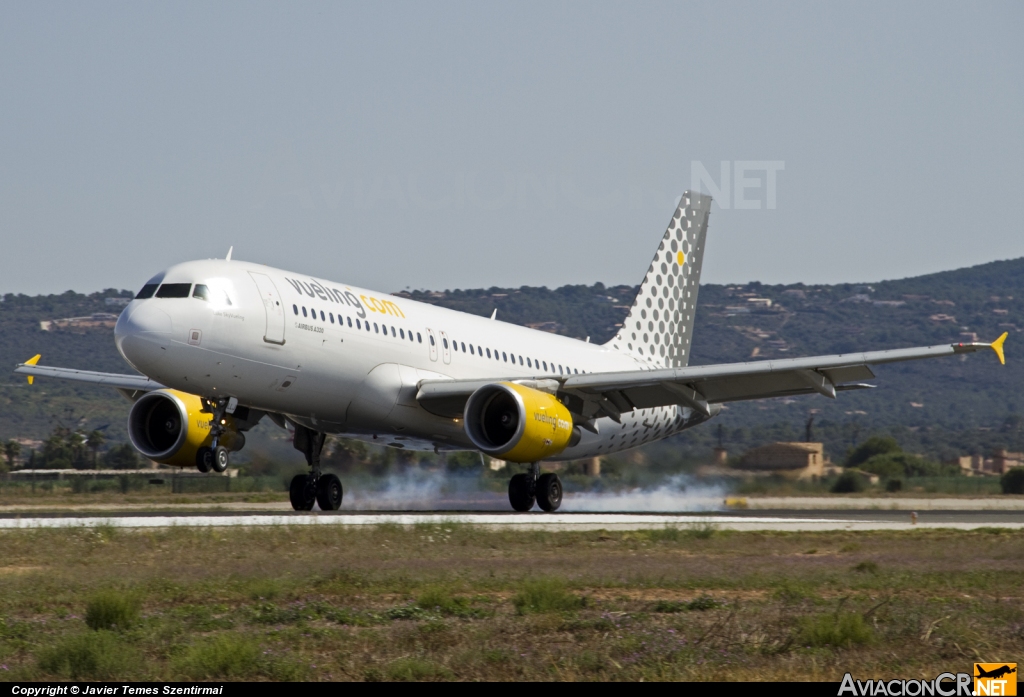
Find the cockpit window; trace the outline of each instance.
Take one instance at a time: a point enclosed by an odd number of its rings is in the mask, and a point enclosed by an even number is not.
[[[135,299],[146,299],[151,298],[154,294],[158,287],[158,284],[145,284],[135,297]]]
[[[217,302],[228,306],[232,305],[230,299],[225,291],[217,289],[212,289],[208,286],[204,284],[197,284],[191,296],[208,302]],[[158,293],[158,297],[162,297],[163,287]],[[167,296],[170,297],[180,297],[178,296]]]
[[[161,285],[156,294],[156,298],[185,298],[189,297],[192,286],[190,283],[166,283]]]

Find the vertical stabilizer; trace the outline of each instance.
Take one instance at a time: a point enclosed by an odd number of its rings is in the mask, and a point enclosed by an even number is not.
[[[630,354],[652,367],[683,367],[688,364],[705,242],[712,197],[687,190],[682,197],[622,328],[607,345],[619,351]]]

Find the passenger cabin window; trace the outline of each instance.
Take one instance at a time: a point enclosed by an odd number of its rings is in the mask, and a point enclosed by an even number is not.
[[[298,310],[297,305],[293,304],[293,311],[295,315],[298,315]]]
[[[361,329],[361,326],[360,321],[358,318],[356,321],[356,327],[357,329]]]
[[[462,352],[465,352],[466,350],[466,345],[463,343],[461,343],[461,348]]]
[[[431,345],[435,345],[435,341],[433,336],[431,334],[429,337],[429,341]]]
[[[373,323],[374,331],[375,333],[379,333],[378,323]]]
[[[335,323],[335,319],[333,313],[329,313],[329,318],[331,323],[333,324]]]
[[[158,288],[158,284],[145,284],[135,297],[135,299],[147,299],[152,297]]]
[[[543,369],[545,371],[549,370],[548,369],[546,361],[542,361]]]
[[[443,345],[445,349],[448,349],[449,348],[448,341],[446,338],[443,338]]]
[[[418,331],[416,334],[417,341],[418,343],[422,343],[422,337],[420,333]]]
[[[507,362],[508,361],[507,354],[504,352],[502,352],[502,357],[505,362]]]
[[[396,332],[394,326],[392,326],[391,329],[391,334],[394,339],[396,336]]]
[[[487,347],[486,352],[487,358],[491,358],[491,350],[488,348]]]
[[[324,312],[321,309],[320,314],[321,321],[326,321],[326,317]]]
[[[399,328],[400,338],[404,340],[406,338],[405,335],[404,329]]]
[[[472,344],[470,344],[469,349],[469,353],[470,351],[471,355],[475,355],[474,350],[474,348]]]
[[[349,317],[345,319],[347,319],[347,323],[349,327],[352,327],[352,321],[351,317]],[[358,319],[357,322],[358,324]]]
[[[193,285],[189,283],[172,283],[161,285],[156,294],[156,298],[185,298],[189,297]]]

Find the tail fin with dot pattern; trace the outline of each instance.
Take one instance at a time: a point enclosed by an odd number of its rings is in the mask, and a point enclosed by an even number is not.
[[[688,191],[683,194],[627,317],[618,333],[607,345],[619,351],[630,354],[647,368],[686,367],[689,359],[703,254],[712,198],[704,194]]]

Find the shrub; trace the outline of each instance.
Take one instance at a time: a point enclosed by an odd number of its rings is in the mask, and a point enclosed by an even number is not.
[[[859,465],[859,469],[888,478],[954,475],[959,474],[955,468],[902,452],[875,455]]]
[[[519,614],[559,612],[575,610],[585,605],[585,600],[568,592],[562,582],[558,579],[546,578],[527,581],[512,601]]]
[[[835,647],[849,647],[870,643],[873,637],[872,628],[865,621],[862,615],[855,613],[838,613],[801,618],[799,625],[797,638],[800,644],[805,646],[818,647],[830,646]]]
[[[895,439],[891,437],[885,437],[875,436],[869,438],[849,453],[845,463],[845,467],[855,467],[865,462],[872,457],[880,454],[901,452],[901,448]]]
[[[175,668],[190,679],[250,677],[261,672],[259,666],[261,655],[260,648],[254,640],[233,633],[225,633],[191,645],[175,662]]]
[[[94,630],[123,630],[129,628],[138,621],[139,617],[141,602],[135,594],[122,592],[111,589],[95,593],[88,602],[85,616],[85,620],[88,627]]]
[[[898,492],[902,490],[903,482],[899,479],[891,479],[886,482],[885,488],[887,492],[892,493]]]
[[[39,667],[47,673],[76,680],[81,679],[97,679],[101,680],[126,679],[139,675],[139,668],[143,663],[141,656],[114,633],[104,630],[78,634],[64,638],[56,644],[41,651],[38,657]]]
[[[471,606],[468,598],[453,596],[449,590],[441,586],[432,586],[425,589],[417,600],[418,607],[428,611],[433,611],[448,615],[463,617],[475,616],[479,614]]]
[[[878,564],[872,561],[869,560],[863,561],[853,566],[853,570],[856,572],[863,573],[877,574],[879,570]]]
[[[1003,474],[1000,480],[1001,487],[1004,494],[1024,494],[1024,468],[1020,467],[1014,467]]]
[[[855,493],[863,491],[866,487],[866,483],[864,477],[855,472],[849,471],[841,474],[831,488],[831,493]]]

